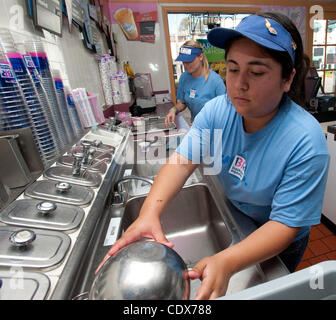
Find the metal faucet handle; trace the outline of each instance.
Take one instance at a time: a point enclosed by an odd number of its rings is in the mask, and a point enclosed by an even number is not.
[[[92,141],[86,140],[82,140],[81,139],[80,144],[85,147],[92,146]]]
[[[90,147],[88,151],[89,157],[94,158],[94,155],[97,150],[95,147],[91,147],[91,149]]]
[[[73,156],[75,160],[82,160],[84,156],[84,153],[80,152],[79,152],[72,153]]]
[[[80,143],[83,148],[83,153],[86,154],[87,154],[89,150],[93,145],[91,141],[86,140],[82,140]]]
[[[113,192],[112,203],[112,205],[120,205],[124,203],[125,201],[125,195],[123,191],[123,193],[119,192]]]
[[[78,152],[73,154],[74,158],[74,159],[72,167],[72,175],[75,176],[79,176],[80,174],[82,162],[84,158],[84,154],[80,152]]]
[[[96,148],[100,146],[101,144],[102,146],[102,141],[100,140],[95,140],[92,142],[92,146],[96,147]]]

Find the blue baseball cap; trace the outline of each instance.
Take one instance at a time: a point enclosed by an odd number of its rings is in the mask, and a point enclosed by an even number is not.
[[[182,46],[179,51],[179,54],[175,61],[190,62],[191,62],[199,55],[203,52],[203,50],[199,48],[190,47],[186,46]]]
[[[251,40],[264,47],[279,51],[287,51],[290,56],[293,63],[295,62],[295,53],[296,45],[288,31],[280,24],[274,20],[256,15],[251,15],[244,18],[235,29],[230,29],[218,27],[213,29],[209,32],[207,37],[210,44],[216,47],[224,49],[228,40],[238,36],[243,36]]]

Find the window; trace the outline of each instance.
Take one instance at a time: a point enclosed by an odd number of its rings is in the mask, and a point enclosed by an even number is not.
[[[312,60],[313,66],[316,67],[319,75],[322,79],[322,84],[325,94],[332,94],[336,95],[336,20],[328,20],[315,20],[314,23],[313,41]]]
[[[215,27],[235,28],[244,17],[249,14],[221,13],[213,13],[205,12],[203,13],[168,13],[168,22],[170,42],[171,54],[173,61],[174,74],[175,84],[177,85],[180,75],[184,72],[183,63],[174,61],[178,55],[180,46],[187,40],[197,40],[203,43],[202,41],[206,41],[208,32]],[[224,54],[221,54],[222,58],[218,61],[212,60],[207,56],[210,66],[213,70],[219,73],[223,77],[225,77],[225,63],[223,62]]]

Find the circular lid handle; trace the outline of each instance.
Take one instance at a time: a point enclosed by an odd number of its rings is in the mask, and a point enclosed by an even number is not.
[[[49,214],[54,211],[56,210],[57,206],[54,202],[44,201],[37,204],[36,207],[40,213],[45,214]]]
[[[9,239],[11,243],[18,247],[25,247],[36,239],[36,235],[34,231],[27,229],[21,229],[14,232],[10,235]]]
[[[58,182],[55,186],[57,191],[63,193],[68,192],[72,187],[72,185],[70,183],[66,182]]]

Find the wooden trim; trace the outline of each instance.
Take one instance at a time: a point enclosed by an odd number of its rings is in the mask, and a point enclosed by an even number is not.
[[[166,4],[170,3],[175,4],[184,4],[188,5],[203,4],[219,4],[242,5],[251,5],[258,6],[262,5],[285,6],[303,6],[308,5],[310,6],[315,5],[319,5],[332,8],[336,6],[334,3],[326,1],[313,1],[309,2],[305,1],[298,1],[284,0],[280,1],[268,0],[253,0],[255,1],[247,0],[241,0],[237,1],[231,0],[212,0],[208,1],[204,0],[157,0],[152,1],[148,0],[150,2],[157,2],[161,4]],[[137,0],[140,1],[146,2],[146,0]],[[121,2],[126,1],[128,0],[121,0]],[[109,0],[112,2],[114,0]]]
[[[260,8],[256,7],[183,7],[185,6],[178,7],[168,6],[164,6],[160,9],[162,9],[162,15],[164,28],[164,32],[167,52],[168,63],[169,79],[171,91],[171,97],[173,102],[176,103],[176,96],[175,83],[173,71],[173,61],[171,53],[170,38],[169,33],[168,20],[168,16],[167,18],[168,13],[187,13],[191,12],[200,13],[205,13],[210,12],[218,13],[219,11],[224,13],[255,13],[260,11]]]
[[[314,15],[309,12],[309,10],[312,4],[307,3],[305,4],[306,8],[306,15],[307,13],[306,20],[306,39],[305,52],[309,57],[312,64],[312,58],[313,38],[313,30],[310,26],[310,21]],[[331,20],[336,19],[336,14],[335,5],[331,7],[329,2],[324,8],[324,12],[323,13],[324,19],[328,19]],[[321,2],[316,4],[321,5]]]
[[[168,12],[166,9],[166,7],[162,7],[162,15],[164,30],[164,34],[165,38],[167,55],[168,61],[168,66],[169,78],[170,86],[171,98],[174,104],[176,104],[176,94],[174,77],[173,70],[173,61],[171,53],[170,39],[169,32],[168,18],[167,16]]]
[[[312,50],[313,36],[313,32],[311,28],[310,27],[310,21],[311,17],[310,10],[310,5],[306,3],[305,8],[306,6],[306,30],[305,47],[305,51],[306,55],[310,58],[310,63],[312,66]]]
[[[233,0],[212,0],[208,1],[204,0],[136,0],[136,2],[155,2],[159,4],[184,4],[188,5],[203,4],[219,4],[242,5],[253,5],[257,6],[262,5],[268,5],[291,6],[303,6],[307,5],[309,6],[316,5],[320,5],[330,9],[335,8],[335,4],[333,2],[325,1],[310,1],[308,2],[303,0],[299,1],[281,0],[283,1],[277,0],[279,1],[271,0],[254,0],[253,2],[250,0],[241,0],[237,3]],[[100,3],[107,2],[132,2],[129,0],[99,0]]]

